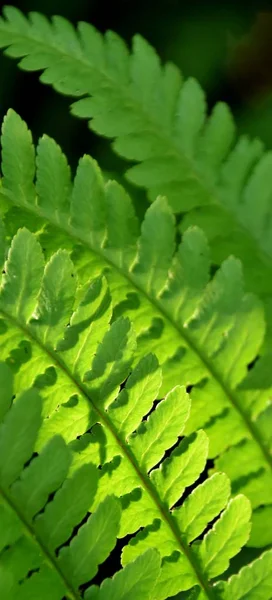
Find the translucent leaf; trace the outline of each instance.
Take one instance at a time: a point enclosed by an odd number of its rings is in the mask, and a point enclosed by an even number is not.
[[[231,501],[226,509],[211,531],[206,534],[198,549],[198,553],[204,569],[211,579],[219,575],[228,567],[230,558],[236,554],[248,539],[250,531],[250,523],[251,511],[250,504],[247,498],[243,496],[238,496]]]
[[[81,584],[85,583],[93,578],[97,571],[98,565],[106,559],[115,545],[119,526],[120,514],[120,509],[117,500],[113,497],[109,495],[99,506],[95,513],[90,516],[86,524],[81,527],[79,533],[72,541],[68,549],[63,549],[60,553],[60,561],[66,571],[72,573],[72,580],[77,587]]]
[[[14,111],[10,109],[3,124],[2,133],[3,169],[4,180],[3,178],[3,187],[8,189],[12,195],[24,205],[30,203],[34,204],[35,198],[35,190],[33,182],[35,171],[35,154],[31,134],[27,128],[26,125]],[[12,142],[16,138],[16,147]]]
[[[188,543],[192,541],[200,535],[206,527],[219,513],[225,506],[228,500],[230,493],[230,488],[229,481],[223,472],[214,475],[195,489],[185,501],[182,506],[174,511],[174,514],[179,527]]]
[[[36,523],[37,531],[48,548],[53,550],[64,543],[70,536],[75,525],[80,523],[86,512],[91,505],[97,488],[97,471],[93,465],[83,465],[72,477],[66,480],[64,484],[55,495],[53,500],[48,504],[44,513],[37,518]],[[73,502],[70,501],[73,497]]]
[[[133,562],[129,564],[111,579],[105,579],[98,591],[94,591],[91,587],[85,595],[86,600],[142,600],[143,597],[151,600],[154,587],[159,573],[160,559],[159,554],[154,550],[147,550],[144,554],[140,556]]]
[[[45,271],[38,303],[35,316],[35,321],[33,321],[33,328],[41,338],[44,344],[48,344],[54,347],[62,334],[65,326],[69,321],[75,299],[75,295],[76,283],[74,277],[74,269],[68,254],[61,250],[53,256],[47,265]]]
[[[142,227],[142,234],[140,239],[139,254],[139,260],[134,270],[137,275],[137,279],[145,277],[147,280],[145,285],[148,292],[152,291],[156,293],[160,292],[166,281],[168,270],[170,266],[174,248],[174,220],[165,200],[161,198],[147,211]]]
[[[8,413],[0,428],[0,474],[3,487],[8,486],[17,478],[21,471],[24,464],[30,457],[41,422],[41,401],[36,390],[30,390],[23,393],[16,401],[12,408]]]
[[[109,414],[116,428],[125,436],[131,434],[139,425],[143,416],[148,413],[152,405],[158,394],[161,383],[161,374],[157,360],[154,355],[148,355],[142,358],[129,377],[124,387],[119,394],[117,400],[109,408]]]
[[[22,507],[27,518],[33,518],[44,506],[50,494],[58,488],[68,474],[68,468],[71,461],[71,458],[63,439],[55,435],[42,450],[36,459],[32,461],[29,467],[24,470],[20,480],[13,485],[12,493]]]
[[[14,238],[5,265],[5,276],[3,277],[0,292],[0,302],[2,306],[9,310],[11,314],[19,319],[29,319],[35,307],[40,287],[44,264],[43,258],[40,246],[34,236],[26,229],[21,229]]]
[[[156,409],[146,421],[141,424],[137,431],[137,435],[131,439],[130,446],[138,461],[141,466],[148,471],[158,463],[164,454],[166,443],[170,446],[175,444],[178,437],[182,435],[185,423],[189,415],[190,403],[185,388],[176,388],[168,394],[165,400],[161,401]]]
[[[208,447],[208,439],[204,432],[201,431],[196,434],[191,436],[191,438],[185,438],[166,460],[162,464],[161,468],[153,470],[151,476],[151,480],[156,486],[163,500],[170,507],[176,503],[186,487],[193,483],[202,471],[205,465]]]
[[[37,150],[37,181],[36,185],[39,198],[39,205],[47,211],[55,215],[56,220],[63,220],[63,215],[69,207],[69,196],[71,191],[70,170],[66,158],[59,147],[52,139],[47,136],[43,136],[40,141]]]

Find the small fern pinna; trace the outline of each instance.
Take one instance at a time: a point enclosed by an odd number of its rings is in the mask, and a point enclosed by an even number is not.
[[[60,16],[51,22],[33,12],[27,20],[17,9],[8,8],[0,24],[0,43],[9,55],[22,58],[22,68],[44,70],[41,79],[60,92],[82,97],[73,107],[73,113],[93,119],[89,125],[99,134],[115,138],[114,147],[124,158],[139,162],[128,171],[129,180],[148,189],[151,204],[140,224],[132,201],[122,186],[112,180],[106,182],[95,160],[86,155],[80,160],[73,180],[65,155],[54,141],[44,134],[35,149],[26,123],[11,109],[2,126],[2,173],[0,203],[1,218],[0,357],[0,491],[1,505],[0,590],[4,599],[166,600],[170,599],[272,600],[272,522],[271,389],[271,237],[269,227],[271,182],[270,153],[262,155],[261,143],[242,138],[232,150],[233,126],[227,106],[219,104],[205,124],[203,92],[194,80],[183,83],[174,65],[161,66],[155,52],[137,35],[132,56],[115,33],[103,37],[88,24],[80,24],[78,33]],[[118,565],[107,578],[107,564],[114,565]]]

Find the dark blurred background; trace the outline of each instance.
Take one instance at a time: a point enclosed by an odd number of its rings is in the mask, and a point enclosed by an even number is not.
[[[87,20],[103,32],[108,29],[114,29],[129,42],[134,33],[139,32],[155,47],[163,60],[171,60],[178,64],[185,76],[194,75],[205,88],[209,106],[218,100],[227,101],[233,110],[239,131],[261,136],[268,148],[272,146],[272,2],[220,1],[138,0],[15,0],[3,3],[16,6],[26,13],[32,10],[42,12],[47,15],[60,14],[75,23],[80,20]],[[85,122],[74,118],[69,114],[70,98],[58,95],[50,88],[39,83],[37,73],[28,73],[18,70],[16,62],[0,54],[1,81],[0,92],[0,117],[1,121],[8,107],[13,107],[26,120],[36,139],[45,132],[56,139],[68,156],[73,167],[84,152],[92,153],[100,162],[103,168],[110,171],[118,171],[119,163],[111,151],[109,142],[101,140],[89,131]]]

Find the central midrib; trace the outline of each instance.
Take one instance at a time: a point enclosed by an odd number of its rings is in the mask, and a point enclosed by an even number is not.
[[[45,210],[38,206],[22,204],[17,204],[31,213],[35,213],[39,217],[56,227],[61,231],[65,231],[70,237],[82,243],[92,252],[105,262],[109,264],[120,276],[128,280],[131,285],[158,311],[173,329],[176,330],[180,337],[185,341],[187,345],[199,358],[212,378],[216,381],[223,391],[230,403],[239,414],[251,436],[260,449],[268,466],[272,471],[272,457],[259,432],[247,413],[240,404],[238,395],[231,389],[223,379],[212,361],[206,357],[195,341],[191,337],[188,332],[183,326],[179,326],[165,310],[162,303],[152,296],[148,296],[146,290],[139,285],[137,281],[128,270],[123,271],[108,256],[103,253],[102,249],[93,247],[85,236],[80,234],[78,230],[72,227],[68,224],[64,225],[63,220],[61,226],[58,220],[53,218],[47,214]],[[16,205],[16,202],[7,195],[7,199]],[[6,191],[3,188],[2,193]]]
[[[163,521],[166,523],[179,546],[181,550],[186,556],[194,571],[197,579],[206,596],[210,600],[215,600],[213,591],[205,577],[202,573],[192,552],[189,546],[185,545],[181,537],[178,529],[176,525],[172,520],[164,506],[160,504],[158,495],[156,489],[151,482],[148,476],[142,473],[133,455],[128,447],[119,436],[114,426],[106,414],[97,407],[95,403],[90,397],[88,390],[66,367],[55,352],[50,350],[23,324],[7,313],[1,307],[0,311],[5,318],[12,323],[12,325],[21,330],[33,343],[38,345],[42,350],[64,374],[73,384],[78,391],[91,405],[97,414],[102,423],[107,427],[115,439],[123,454],[133,467],[144,487],[151,498],[162,517]],[[57,564],[52,557],[52,563],[54,567],[56,566],[57,570],[64,581],[68,581]],[[75,593],[71,586],[68,582],[68,588],[70,593]],[[46,556],[50,558],[50,553],[46,550]],[[43,548],[43,544],[38,540],[39,545]],[[77,600],[79,596],[75,595],[73,599]],[[32,534],[36,537],[35,530]]]

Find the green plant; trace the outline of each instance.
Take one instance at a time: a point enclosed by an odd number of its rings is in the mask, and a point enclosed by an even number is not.
[[[205,238],[198,228],[189,228],[177,250],[174,243],[175,232],[173,215],[165,200],[159,198],[148,210],[142,226],[141,237],[137,239],[139,226],[129,198],[118,184],[111,182],[104,184],[97,165],[87,156],[81,160],[72,186],[65,158],[56,144],[46,136],[41,139],[37,151],[36,188],[33,184],[35,169],[35,157],[30,135],[21,119],[11,110],[4,123],[2,141],[2,193],[4,200],[4,221],[13,235],[19,226],[30,222],[49,254],[62,246],[72,253],[81,283],[85,284],[90,278],[104,273],[107,277],[114,305],[113,319],[121,315],[131,318],[137,337],[136,359],[151,351],[156,354],[162,367],[163,379],[160,397],[165,395],[175,384],[194,385],[191,395],[194,404],[185,432],[192,432],[203,426],[210,439],[209,457],[215,458],[215,467],[228,473],[236,489],[247,494],[255,510],[253,520],[257,528],[252,531],[252,545],[263,546],[270,542],[269,533],[263,526],[263,514],[269,514],[272,497],[271,457],[269,447],[269,429],[265,427],[272,411],[267,402],[271,388],[270,355],[266,355],[257,361],[253,369],[248,374],[247,365],[255,359],[263,340],[265,325],[262,307],[258,299],[251,295],[244,295],[241,266],[234,258],[227,259],[209,283],[209,252]],[[14,153],[14,138],[17,142]]]
[[[172,63],[162,67],[154,49],[139,34],[134,37],[131,55],[123,40],[113,32],[108,32],[104,37],[89,24],[79,23],[77,32],[63,17],[53,17],[52,25],[44,16],[31,12],[28,19],[17,9],[6,7],[0,23],[0,44],[8,55],[16,58],[23,57],[19,64],[24,70],[44,70],[39,80],[53,86],[58,92],[81,98],[72,105],[73,114],[90,120],[89,125],[96,133],[114,139],[113,148],[124,159],[139,163],[127,170],[127,176],[132,183],[146,188],[153,202],[159,193],[166,196],[175,213],[188,213],[181,228],[187,228],[189,223],[199,224],[211,243],[213,261],[217,264],[233,253],[243,261],[248,289],[271,299],[272,230],[271,219],[271,175],[272,157],[270,152],[265,153],[260,140],[249,140],[245,135],[236,142],[234,121],[227,105],[223,103],[217,104],[208,119],[204,92],[196,81],[191,78],[184,82],[181,73]]]
[[[250,502],[241,494],[229,501],[230,487],[226,474],[216,474],[197,487],[180,506],[176,506],[186,487],[195,482],[205,465],[209,441],[203,430],[182,439],[166,459],[162,460],[166,450],[174,445],[182,434],[189,414],[190,402],[184,388],[176,387],[156,407],[147,420],[142,420],[150,411],[161,384],[160,368],[153,354],[142,359],[130,374],[135,338],[128,321],[122,317],[109,326],[111,313],[107,285],[97,278],[75,301],[76,284],[73,266],[67,252],[61,250],[54,254],[44,268],[42,250],[34,235],[22,228],[13,239],[4,267],[0,297],[2,354],[9,366],[1,364],[1,379],[5,384],[1,399],[1,411],[4,421],[0,431],[1,463],[1,503],[4,528],[2,562],[5,575],[3,585],[4,598],[61,597],[79,598],[78,587],[90,580],[114,545],[116,537],[136,533],[122,551],[122,564],[134,562],[114,579],[102,585],[101,591],[92,587],[86,591],[85,598],[130,598],[155,597],[162,600],[182,590],[192,589],[197,584],[202,598],[215,598],[222,585],[224,599],[229,597],[229,582],[219,582],[214,586],[209,582],[226,570],[230,560],[247,540],[250,528]],[[94,513],[70,541],[71,533],[89,510]],[[159,558],[156,552],[141,557],[142,552],[155,546],[159,549],[163,563],[158,577]],[[258,574],[264,561],[272,558],[271,551],[254,564]],[[219,514],[218,518],[202,540],[194,541]],[[116,500],[108,493],[113,493],[121,498],[122,513]],[[11,394],[15,392],[15,401],[9,409]],[[56,491],[53,499],[46,504],[49,494]],[[120,383],[126,378],[125,387],[119,392]],[[136,588],[130,589],[132,579]],[[150,573],[146,562],[150,560]],[[14,373],[12,383],[10,368]]]
[[[0,582],[1,596],[7,600],[18,598],[27,600],[31,598],[62,598],[64,594],[66,598],[77,599],[81,597],[79,589],[96,575],[99,566],[107,557],[114,547],[120,524],[121,510],[120,503],[115,496],[107,496],[90,517],[88,514],[94,500],[98,485],[98,472],[94,465],[86,463],[69,475],[69,469],[72,462],[72,455],[62,437],[57,435],[51,437],[38,456],[32,455],[42,421],[43,403],[36,389],[31,389],[24,392],[12,401],[13,382],[12,373],[5,363],[0,363],[0,378],[2,386],[0,401],[2,423],[0,429],[1,460],[0,464],[1,557],[1,578]],[[160,563],[159,554],[152,549],[117,574],[113,579],[104,581],[100,589],[96,586],[87,587],[83,598],[126,598],[135,599],[150,598],[158,576]]]
[[[267,525],[272,515],[271,396],[270,305],[271,300],[270,221],[270,154],[266,153],[253,173],[251,169],[261,152],[261,144],[241,139],[226,160],[232,141],[232,123],[227,106],[219,104],[205,126],[202,91],[192,79],[181,86],[179,72],[171,65],[162,70],[154,51],[138,36],[130,58],[122,41],[110,32],[104,39],[88,24],[79,26],[79,38],[67,21],[56,17],[52,26],[41,15],[33,14],[31,26],[19,11],[9,8],[0,24],[0,44],[13,56],[23,56],[22,68],[45,70],[41,78],[61,92],[84,97],[74,105],[73,111],[92,118],[91,125],[98,133],[116,138],[114,146],[124,157],[140,162],[129,171],[131,180],[147,187],[152,202],[141,225],[136,217],[131,199],[120,185],[112,181],[105,184],[96,162],[87,155],[81,159],[73,182],[67,161],[57,143],[43,135],[35,152],[27,126],[13,110],[8,112],[2,129],[2,174],[0,208],[4,226],[0,251],[4,270],[0,299],[2,318],[1,357],[13,369],[15,395],[33,388],[42,396],[42,421],[34,450],[39,454],[56,433],[63,437],[72,455],[71,473],[89,461],[99,468],[98,491],[90,510],[95,510],[109,492],[121,497],[122,512],[118,537],[133,536],[123,550],[123,564],[155,546],[160,552],[163,564],[154,589],[145,588],[153,600],[163,600],[180,592],[191,598],[270,599],[272,591],[271,530]],[[245,542],[258,559],[237,573],[239,559],[247,561],[245,549],[229,564]],[[213,461],[204,483],[195,485],[208,457]],[[210,240],[212,262],[221,265],[211,277],[210,247],[198,224]],[[42,284],[43,258],[38,239],[48,260]],[[189,401],[181,385],[189,387],[192,405],[189,417]],[[178,506],[186,486],[195,488]],[[5,240],[13,239],[6,264]],[[250,534],[248,498],[253,508]],[[229,487],[227,475],[231,481],[232,499],[228,505]],[[100,598],[99,591],[92,591],[89,598]],[[179,214],[177,228],[172,208]],[[214,526],[210,522],[224,510]],[[232,251],[244,264],[232,256],[225,258]],[[181,435],[187,436],[173,449]]]

